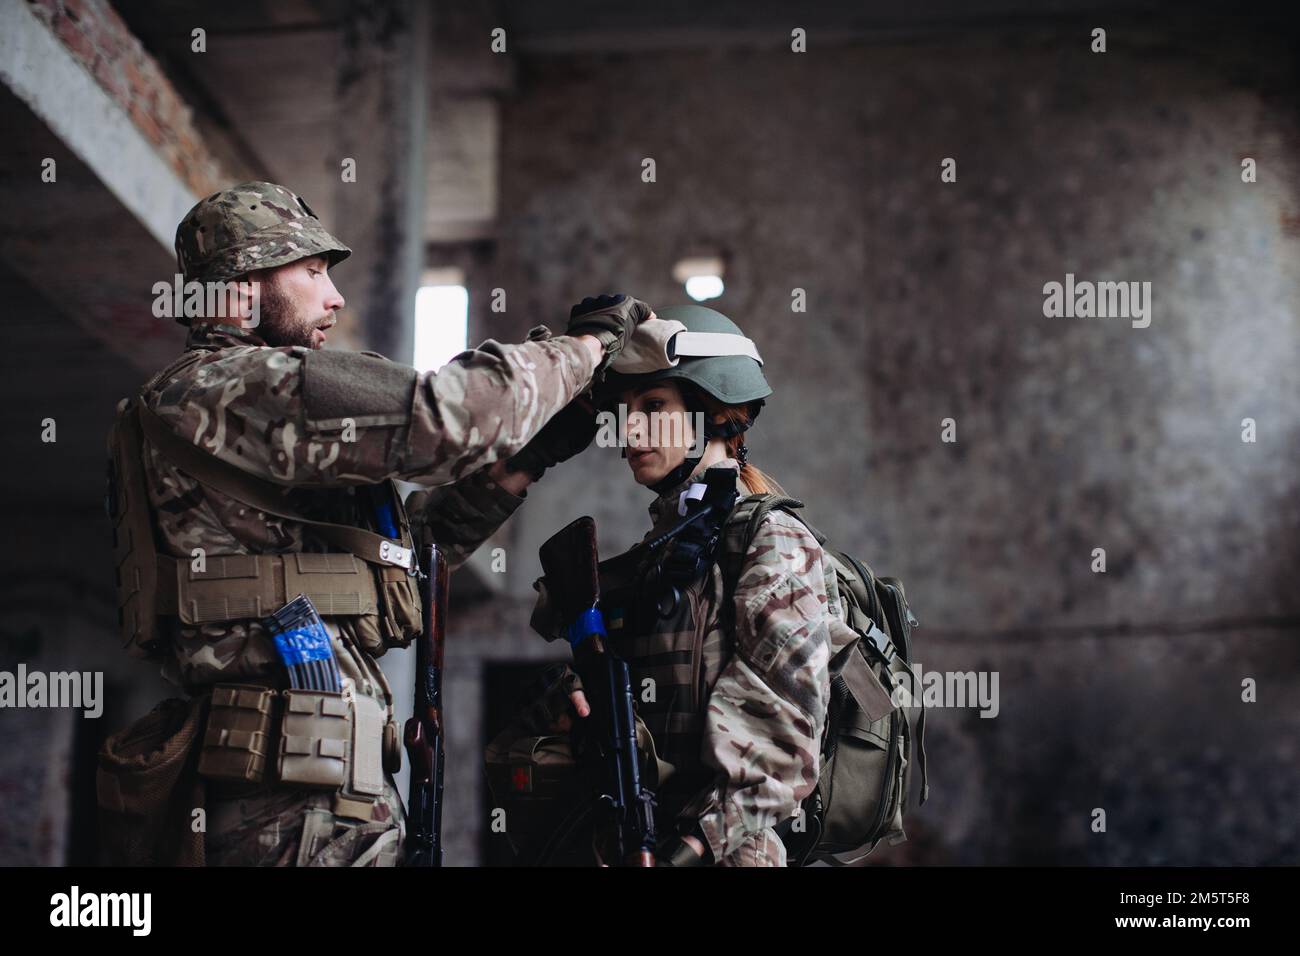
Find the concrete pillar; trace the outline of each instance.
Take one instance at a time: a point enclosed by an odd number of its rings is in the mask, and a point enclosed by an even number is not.
[[[355,4],[345,15],[333,90],[322,89],[322,96],[334,96],[334,227],[355,252],[339,278],[355,324],[356,338],[395,361],[410,362],[413,353],[414,299],[423,262],[424,138],[431,29],[429,5],[418,0],[387,0],[372,4]],[[356,182],[344,181],[340,164],[349,159],[355,160]]]

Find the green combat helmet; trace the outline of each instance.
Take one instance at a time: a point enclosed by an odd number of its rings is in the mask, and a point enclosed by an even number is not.
[[[705,419],[705,437],[726,439],[746,430],[753,424],[772,390],[761,370],[763,362],[755,345],[731,319],[715,310],[697,305],[681,305],[655,310],[657,319],[680,322],[686,329],[674,336],[669,347],[669,357],[679,359],[672,367],[647,373],[627,374],[610,371],[594,396],[602,407],[615,401],[623,390],[669,379],[686,381],[725,405],[750,405],[749,422],[744,426],[731,423],[718,424]],[[662,492],[689,476],[700,458],[688,458],[651,489]],[[690,389],[683,389],[683,396],[690,412],[706,411],[696,404]]]
[[[265,182],[246,182],[214,194],[200,201],[187,213],[177,228],[175,243],[178,266],[186,282],[230,281],[253,270],[285,265],[310,256],[327,255],[332,265],[348,257],[352,250],[324,229],[312,209],[302,198],[282,186]],[[185,325],[186,318],[177,317]]]

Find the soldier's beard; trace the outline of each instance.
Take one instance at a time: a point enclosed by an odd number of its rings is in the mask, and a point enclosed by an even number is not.
[[[295,346],[314,348],[313,330],[317,327],[317,323],[303,315],[293,298],[284,292],[278,281],[267,277],[260,282],[259,324],[253,331],[272,347]]]

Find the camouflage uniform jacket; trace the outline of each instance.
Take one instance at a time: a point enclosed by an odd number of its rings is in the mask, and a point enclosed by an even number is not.
[[[406,499],[416,540],[427,530],[445,550],[453,567],[461,564],[524,500],[491,482],[484,468],[520,449],[551,416],[589,385],[595,362],[578,341],[565,337],[507,346],[490,340],[457,356],[439,371],[414,374],[414,388],[395,415],[356,415],[354,441],[342,441],[310,418],[304,394],[304,374],[312,349],[269,346],[251,330],[223,324],[199,324],[190,330],[186,348],[203,354],[178,374],[147,383],[143,400],[175,433],[215,456],[258,477],[285,486],[285,509],[314,519],[377,530],[365,487],[395,477],[438,488],[416,491]],[[146,442],[144,467],[161,552],[187,560],[196,546],[208,554],[276,554],[335,551],[300,523],[262,513],[199,483],[175,468]],[[175,621],[171,653],[164,665],[163,676],[191,691],[217,682],[273,681],[281,667],[268,634],[252,619],[186,627]],[[375,658],[386,650],[381,640],[351,632],[354,617],[327,617],[327,624],[348,638],[338,660],[344,676],[391,708],[391,697]],[[335,353],[330,361],[357,364],[359,377],[371,373],[382,358],[372,353]]]
[[[670,612],[627,619],[624,629],[611,621],[610,638],[629,662],[638,714],[654,737],[659,758],[673,765],[672,777],[659,792],[660,829],[684,832],[698,825],[720,866],[780,866],[786,863],[785,848],[772,827],[793,816],[816,783],[820,767],[820,746],[830,694],[829,673],[832,619],[840,614],[835,575],[821,547],[800,521],[776,509],[764,517],[747,552],[735,590],[730,621],[723,612],[724,586],[718,564],[683,590],[682,598]],[[609,562],[615,566],[680,520],[678,497],[704,472],[699,468],[693,476],[657,498],[648,508],[654,524],[639,546]],[[730,457],[712,466],[740,467]],[[742,496],[749,491],[738,481]]]

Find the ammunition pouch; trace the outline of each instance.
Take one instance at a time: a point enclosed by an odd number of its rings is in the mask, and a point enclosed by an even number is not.
[[[220,684],[213,689],[198,771],[205,778],[260,784],[264,779],[272,734],[276,693],[272,689],[253,685]]]
[[[205,807],[205,786],[197,771],[198,743],[208,702],[206,695],[186,701],[171,699],[162,702],[146,716],[107,738],[99,751],[96,788],[100,817],[100,842],[105,864],[120,866],[204,866],[204,832],[194,828],[193,811]]]
[[[336,812],[367,819],[374,800],[384,793],[386,768],[400,769],[400,748],[395,722],[385,719],[385,709],[375,698],[354,692],[348,680],[343,693],[297,689],[279,690],[251,684],[214,684],[198,772],[207,779],[224,783],[256,785],[274,783],[286,786],[336,791]]]
[[[289,690],[284,692],[285,708],[282,719],[276,775],[282,783],[314,788],[338,789],[344,784],[352,738],[352,721],[348,701],[343,694],[321,691]]]
[[[189,560],[158,556],[158,605],[160,613],[177,616],[183,624],[192,626],[225,621],[266,617],[301,593],[306,595],[322,616],[376,614],[378,597],[374,577],[364,562],[350,554],[322,553],[298,553],[281,555],[207,555],[204,570],[196,571]]]
[[[294,553],[281,555],[208,555],[202,572],[194,569],[190,560],[156,556],[156,605],[159,614],[174,616],[184,625],[195,626],[218,622],[264,618],[299,594],[305,594],[322,616],[352,617],[352,630],[361,648],[373,656],[382,655],[389,646],[403,646],[420,632],[420,600],[414,577],[398,566],[371,566],[351,553]]]

